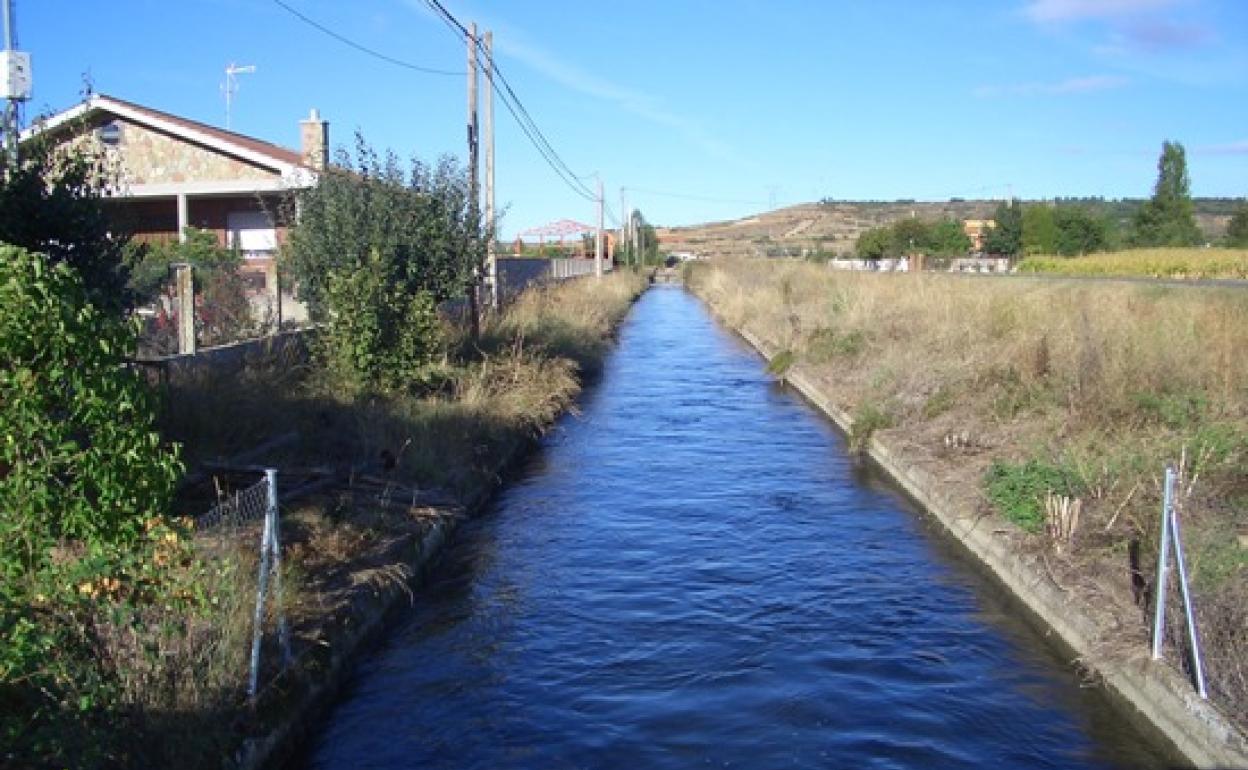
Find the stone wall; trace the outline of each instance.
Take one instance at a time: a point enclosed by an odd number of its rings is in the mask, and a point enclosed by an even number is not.
[[[267,180],[275,177],[274,172],[203,147],[195,145],[133,122],[116,119],[122,129],[118,152],[127,184],[149,184],[233,180]]]

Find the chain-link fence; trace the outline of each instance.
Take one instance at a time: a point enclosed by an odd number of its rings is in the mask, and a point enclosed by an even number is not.
[[[285,669],[292,660],[289,630],[285,615],[282,586],[280,521],[277,490],[277,472],[269,468],[262,480],[229,496],[196,519],[197,530],[239,528],[246,524],[263,520],[259,554],[259,571],[251,646],[248,685],[248,696],[253,699],[257,694],[266,604],[272,596],[278,639],[282,655],[281,670]]]

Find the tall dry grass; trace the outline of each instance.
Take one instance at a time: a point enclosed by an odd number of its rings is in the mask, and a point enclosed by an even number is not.
[[[1190,489],[1183,501],[1189,553],[1205,634],[1211,681],[1222,705],[1248,724],[1248,551],[1236,539],[1248,532],[1248,292],[1236,289],[1123,284],[960,279],[941,275],[883,275],[840,272],[807,263],[741,260],[697,267],[690,284],[729,324],[753,333],[822,383],[835,402],[912,457],[936,467],[964,500],[984,497],[987,471],[997,462],[1033,478],[1056,478],[1084,499],[1079,533],[1056,561],[1092,604],[1108,596],[1124,609],[1135,644],[1146,631],[1141,612],[1153,588],[1135,568],[1155,562],[1162,465],[1186,458]]]

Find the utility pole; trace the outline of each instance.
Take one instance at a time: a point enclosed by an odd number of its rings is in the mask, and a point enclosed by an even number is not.
[[[596,278],[602,278],[604,272],[603,263],[603,245],[604,203],[603,184],[600,175],[597,181],[597,227],[595,237],[595,274]]]
[[[620,187],[620,217],[621,217],[616,249],[617,259],[623,259],[618,255],[622,254],[625,247],[625,238],[627,215],[625,191],[625,187]]]
[[[487,244],[487,278],[489,286],[491,307],[497,310],[499,306],[499,294],[496,245],[495,195],[494,172],[495,174],[494,113],[493,107],[494,95],[492,44],[492,32],[487,30],[484,34],[485,64],[486,71],[484,85],[485,90],[484,107],[485,161],[485,219],[488,237]]]
[[[468,85],[467,108],[468,176],[470,219],[475,223],[478,219],[477,214],[480,208],[478,176],[478,136],[477,51],[477,26],[473,22],[469,27],[467,42],[467,69]],[[468,296],[471,330],[471,336],[474,342],[479,338],[480,327],[479,323],[478,292],[479,270],[474,257],[471,267],[472,273]]]
[[[0,54],[0,97],[7,100],[4,110],[2,126],[6,152],[12,162],[16,162],[18,155],[18,147],[20,116],[20,104],[31,97],[31,70],[29,53],[14,50],[16,45],[16,27],[15,14],[12,0],[3,0],[2,6],[4,35],[4,49]]]

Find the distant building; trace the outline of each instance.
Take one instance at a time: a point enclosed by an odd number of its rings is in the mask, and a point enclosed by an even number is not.
[[[974,253],[983,253],[985,241],[988,233],[996,227],[995,220],[989,219],[968,219],[963,222],[963,230],[972,243],[972,247],[971,251]]]

